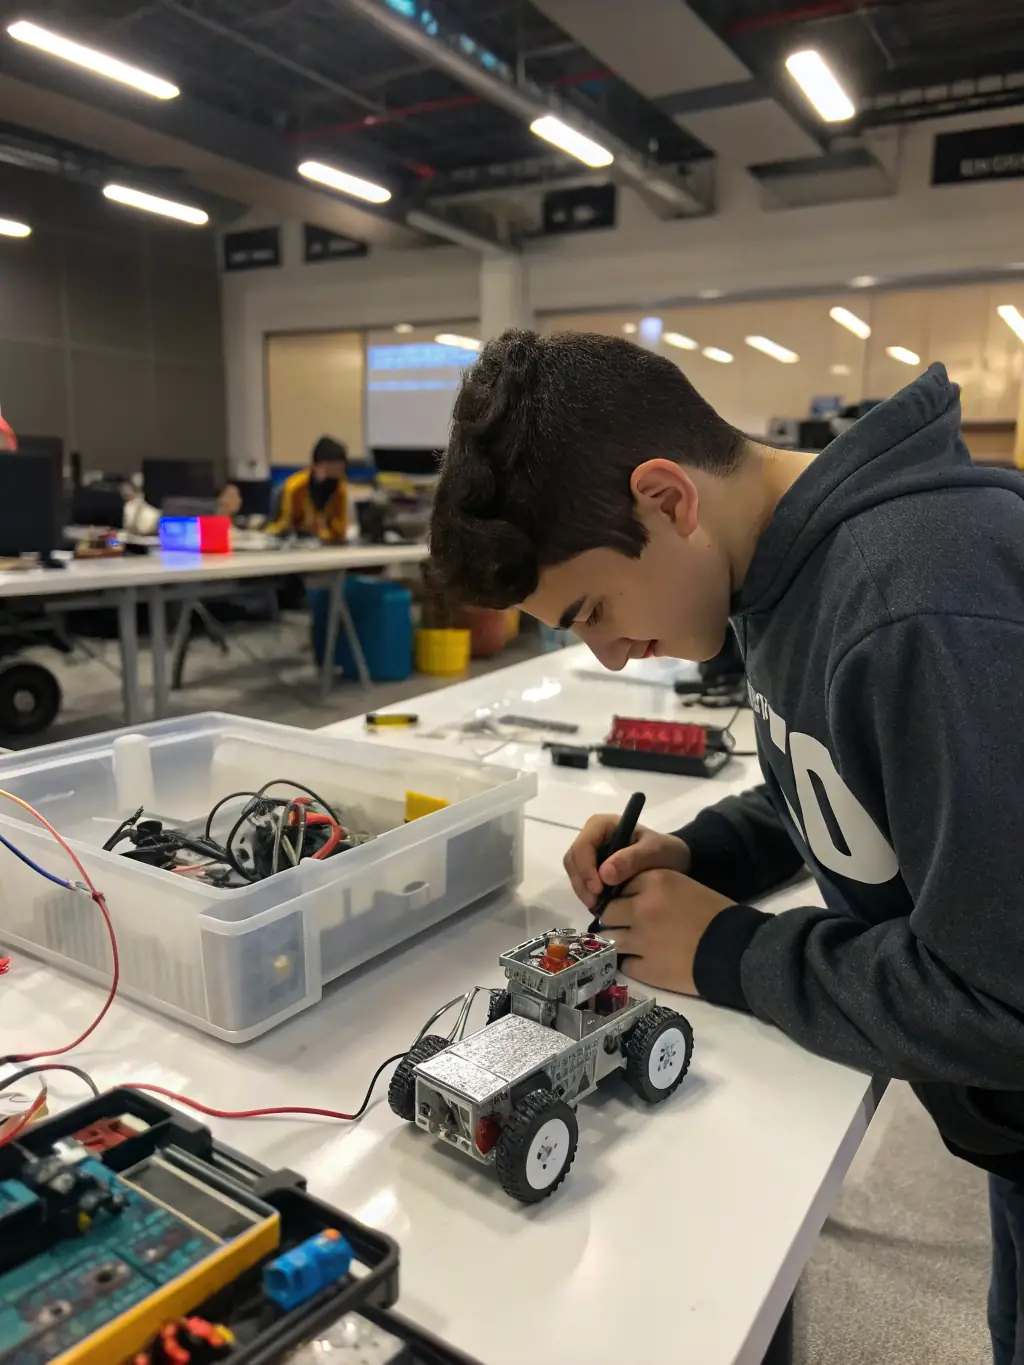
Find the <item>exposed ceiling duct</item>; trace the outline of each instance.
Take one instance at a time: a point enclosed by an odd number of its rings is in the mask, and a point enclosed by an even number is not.
[[[611,177],[641,192],[647,202],[664,216],[690,216],[708,211],[708,199],[674,170],[655,163],[606,128],[587,118],[575,105],[569,105],[544,88],[516,75],[504,64],[460,33],[446,31],[437,17],[423,12],[419,17],[402,14],[383,0],[332,0],[336,7],[359,15],[404,48],[438,68],[470,90],[528,123],[550,113],[605,147],[615,156],[609,171]],[[628,26],[629,15],[621,15],[623,23]]]
[[[540,10],[647,97],[656,102],[725,161],[743,166],[816,156],[822,152],[822,142],[753,79],[750,70],[683,0],[639,0],[632,6],[617,0],[534,0]]]

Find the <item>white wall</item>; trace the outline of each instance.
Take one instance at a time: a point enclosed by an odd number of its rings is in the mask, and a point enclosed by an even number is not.
[[[705,219],[660,222],[630,193],[620,194],[620,225],[615,231],[532,242],[525,249],[530,307],[538,313],[666,302],[712,287],[727,293],[757,289],[801,289],[834,286],[864,273],[884,279],[998,269],[1024,259],[1024,180],[932,188],[929,184],[933,136],[946,125],[931,123],[884,135],[886,160],[898,166],[898,191],[890,197],[790,210],[763,211],[755,182],[742,170],[719,166],[719,212]],[[285,242],[287,264],[281,270],[238,274],[224,278],[224,316],[230,457],[234,467],[265,458],[263,337],[267,332],[385,325],[479,316],[479,257],[456,247],[374,253],[362,260],[302,266],[298,225],[289,225]],[[956,120],[956,128],[1019,120],[1019,110]]]

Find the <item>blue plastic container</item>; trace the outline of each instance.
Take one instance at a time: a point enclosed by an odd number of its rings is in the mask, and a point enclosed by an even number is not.
[[[345,584],[345,598],[373,680],[377,682],[400,681],[411,676],[413,655],[412,598],[408,589],[390,579],[349,576]],[[313,589],[308,595],[311,610],[314,652],[318,663],[323,660],[329,593],[322,589]],[[334,663],[348,676],[358,676],[354,657],[344,630],[339,631]]]

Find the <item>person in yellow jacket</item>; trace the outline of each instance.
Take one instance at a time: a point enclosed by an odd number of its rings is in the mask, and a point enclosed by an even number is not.
[[[308,534],[332,543],[342,543],[346,540],[348,517],[346,476],[347,470],[347,449],[343,444],[325,435],[313,447],[310,467],[289,477],[283,486],[278,514],[267,531],[278,534]]]

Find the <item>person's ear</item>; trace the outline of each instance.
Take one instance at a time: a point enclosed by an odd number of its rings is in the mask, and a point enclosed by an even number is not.
[[[631,489],[641,515],[666,517],[679,535],[690,536],[698,525],[699,497],[697,487],[683,468],[671,461],[663,459],[652,459],[638,466],[631,475]]]

